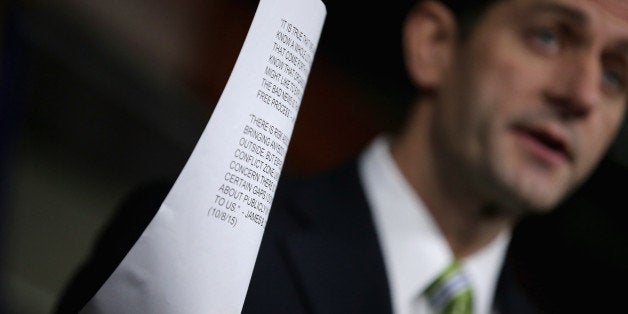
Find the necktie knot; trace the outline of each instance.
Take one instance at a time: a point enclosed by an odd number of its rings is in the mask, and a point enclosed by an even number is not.
[[[426,296],[431,306],[437,313],[444,314],[472,314],[472,300],[471,289],[468,280],[461,271],[459,262],[453,261],[441,274],[426,290]]]

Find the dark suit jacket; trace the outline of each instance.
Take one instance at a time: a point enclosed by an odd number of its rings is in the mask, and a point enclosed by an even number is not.
[[[242,313],[392,313],[390,295],[381,252],[371,216],[362,187],[359,183],[357,162],[352,162],[329,173],[306,179],[284,179],[279,185],[259,253]],[[170,183],[151,186],[136,193],[124,204],[103,234],[87,262],[71,283],[58,304],[58,313],[76,312],[90,299],[119,263],[155,213],[170,187]],[[501,313],[536,313],[519,288],[506,263],[500,279],[496,295],[496,306]]]

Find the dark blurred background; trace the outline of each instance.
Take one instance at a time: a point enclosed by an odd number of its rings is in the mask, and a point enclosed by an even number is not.
[[[2,2],[2,77],[0,159],[2,163],[0,189],[2,256],[1,262],[4,308],[8,313],[47,313],[72,273],[87,254],[90,245],[116,206],[131,190],[144,183],[176,176],[190,154],[222,91],[237,57],[257,5],[255,0],[160,0],[152,1],[130,0],[22,0]],[[366,98],[360,95],[356,86],[328,62],[318,59],[310,80],[285,168],[287,172],[306,174],[327,168],[357,152],[380,127]]]
[[[11,0],[0,3],[0,102],[0,266],[0,313],[48,313],[66,283],[87,253],[92,242],[123,197],[140,184],[176,177],[192,150],[219,97],[238,54],[258,2],[253,0],[51,0]],[[402,84],[386,76],[399,73],[386,63],[398,56],[397,37],[382,38],[374,27],[388,27],[395,33],[399,26],[386,18],[399,20],[399,12],[395,5],[379,7],[360,4],[360,9],[338,1],[328,1],[328,20],[309,81],[284,168],[287,173],[302,175],[325,170],[357,154],[377,132],[394,128],[404,109],[391,105],[400,101],[389,92]],[[574,273],[596,281],[602,272],[627,277],[628,237],[625,190],[628,162],[628,132],[624,131],[595,177],[552,216],[529,218],[516,232],[512,254],[529,289],[547,307],[559,307],[565,296],[556,289]],[[566,257],[575,257],[577,262],[565,265]],[[375,23],[374,12],[381,14]]]

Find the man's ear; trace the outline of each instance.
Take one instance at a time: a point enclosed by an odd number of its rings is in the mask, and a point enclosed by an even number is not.
[[[403,29],[403,45],[405,66],[409,76],[416,87],[422,90],[434,90],[439,87],[452,61],[457,43],[457,27],[455,18],[450,9],[438,1],[427,0],[420,2],[411,10],[406,18]]]

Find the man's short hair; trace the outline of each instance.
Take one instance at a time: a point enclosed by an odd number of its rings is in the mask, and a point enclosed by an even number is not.
[[[357,3],[343,0],[326,0],[327,12],[328,12],[318,51],[334,64],[348,72],[374,98],[378,105],[384,106],[394,114],[390,125],[398,125],[405,115],[410,102],[417,92],[408,79],[403,61],[401,34],[403,23],[408,12],[419,0],[375,2],[371,1]],[[486,8],[498,0],[439,0],[451,9],[460,26],[462,39],[466,36]]]
[[[455,0],[438,0],[450,8],[454,14],[459,26],[460,34],[459,34],[463,39],[472,30],[478,20],[487,9],[488,7],[497,2],[503,0],[477,0],[473,1]]]

